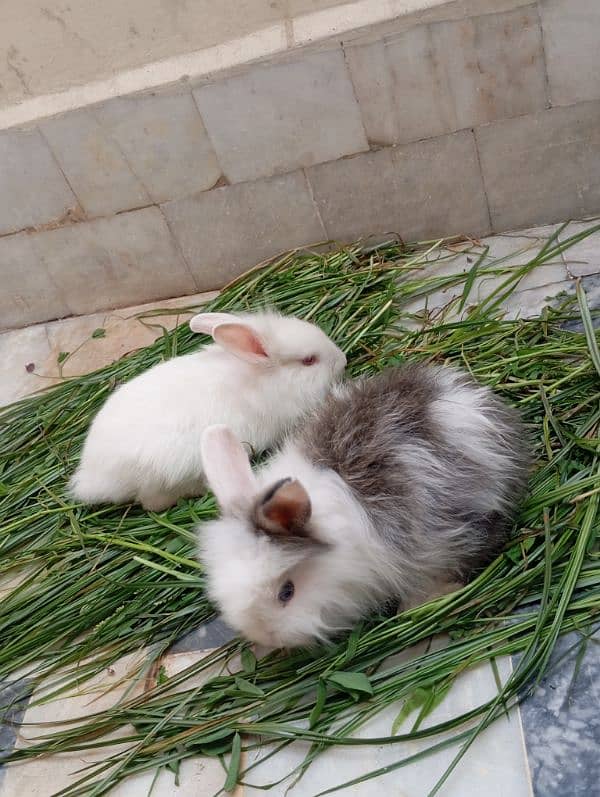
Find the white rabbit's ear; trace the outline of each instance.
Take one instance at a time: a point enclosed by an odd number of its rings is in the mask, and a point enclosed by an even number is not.
[[[201,440],[201,453],[203,467],[206,479],[222,510],[226,512],[253,500],[257,490],[256,480],[251,468],[248,457],[241,443],[226,425],[212,425],[204,430]]]
[[[216,343],[233,354],[251,363],[261,363],[265,364],[269,362],[269,355],[261,338],[251,326],[245,323],[236,321],[222,323],[214,328],[213,337]]]
[[[213,332],[216,326],[224,323],[235,322],[238,320],[234,315],[225,313],[201,313],[193,317],[189,322],[189,327],[193,332],[213,336]]]

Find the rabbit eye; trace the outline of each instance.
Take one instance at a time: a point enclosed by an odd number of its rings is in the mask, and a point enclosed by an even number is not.
[[[294,595],[295,589],[294,585],[292,581],[286,581],[281,588],[278,594],[278,600],[284,604],[290,601]]]
[[[302,364],[305,366],[310,366],[316,363],[317,359],[316,355],[312,355],[302,359]]]

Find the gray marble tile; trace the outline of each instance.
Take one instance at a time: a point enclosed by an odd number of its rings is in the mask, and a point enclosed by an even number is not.
[[[267,258],[294,247],[313,244],[323,240],[326,236],[311,197],[308,184],[302,171],[253,182],[221,187],[162,205],[165,215],[195,278],[199,290],[218,289],[247,269]]]
[[[302,167],[339,158],[368,148],[359,110],[341,49],[328,52],[305,55],[295,62],[254,67],[244,74],[195,89],[194,95],[225,175],[233,183],[289,172]]]
[[[499,231],[596,214],[600,209],[600,101],[552,109],[511,119],[505,119],[478,127],[475,132],[484,182],[490,209],[492,228]]]
[[[58,221],[77,208],[77,201],[38,129],[31,130],[11,130],[0,132],[0,235],[21,230],[28,227],[39,226]]]
[[[0,291],[0,328],[7,328],[23,326],[45,320],[51,317],[57,318],[69,315],[71,311],[60,288],[54,281],[44,264],[40,260],[36,247],[36,239],[47,234],[23,232],[15,235],[0,237],[0,275],[2,287]]]
[[[293,787],[291,779],[279,781],[295,767],[302,764],[308,748],[306,744],[295,742],[262,763],[256,761],[273,750],[274,744],[248,751],[248,764],[256,765],[248,779],[253,786],[245,787],[243,797],[310,797],[379,768],[390,766],[390,770],[380,777],[360,783],[338,792],[346,797],[427,797],[459,750],[459,744],[451,745],[410,763],[398,770],[392,769],[395,762],[425,750],[432,745],[433,739],[420,739],[394,745],[340,746],[325,750],[314,761],[300,780]],[[479,735],[439,792],[439,797],[531,797],[526,758],[522,742],[517,712],[511,711],[509,717],[503,716]],[[445,722],[495,696],[497,687],[492,669],[487,662],[460,674],[443,700],[424,721],[423,727]],[[402,705],[399,701],[389,705],[373,716],[353,735],[359,737],[387,737]],[[501,681],[505,681],[510,672],[510,660],[504,656],[496,660]],[[381,664],[382,670],[391,664],[407,660],[416,652],[409,649]],[[397,732],[408,733],[414,724],[414,714],[406,719]],[[455,732],[435,736],[435,741],[448,740]],[[440,648],[445,641],[438,637],[432,643]],[[271,783],[273,787],[266,791],[260,787]]]
[[[363,235],[385,235],[396,232],[406,239],[425,239],[457,233],[484,234],[489,231],[489,220],[472,132],[466,130],[440,137],[367,153],[312,167],[306,171],[329,238],[341,241],[351,241]]]
[[[11,752],[14,747],[18,732],[19,723],[22,721],[30,695],[30,687],[26,681],[12,682],[0,682],[0,784],[3,780],[5,768],[2,764],[3,757]]]
[[[600,3],[596,0],[543,0],[539,4],[543,32],[551,101],[555,105],[568,105],[581,100],[591,100],[600,98]]]
[[[414,27],[387,40],[346,47],[347,58],[369,141],[381,145],[402,143],[439,135],[497,119],[543,110],[546,104],[544,65],[540,26],[534,6],[507,12]]]
[[[554,652],[550,670],[531,697],[525,700],[521,706],[521,716],[535,797],[594,797],[600,793],[600,630],[596,629],[594,637],[589,641],[578,672],[576,666],[578,648],[573,649],[557,667],[551,668],[580,638],[572,632],[559,639]]]
[[[237,636],[236,632],[231,629],[219,618],[215,618],[197,629],[187,634],[178,640],[169,650],[169,654],[182,653],[207,650],[217,648],[229,641]]]
[[[40,263],[47,271],[73,314],[88,313],[103,309],[150,301],[195,292],[196,287],[193,279],[179,255],[166,223],[159,209],[155,206],[37,234],[35,238],[36,252]],[[46,318],[53,318],[51,307]]]
[[[600,274],[594,274],[582,278],[581,282],[585,292],[588,305],[591,310],[600,311]],[[573,331],[584,331],[583,323],[579,320],[573,320],[565,323],[564,327]],[[600,312],[592,314],[592,320],[593,324],[596,329],[600,328]],[[572,281],[567,289],[567,293],[574,294],[575,290],[575,286]]]
[[[170,93],[114,98],[93,110],[109,134],[113,137],[147,190],[154,202],[159,203],[189,195],[212,187],[219,178],[221,171],[191,93]]]
[[[83,109],[43,122],[41,128],[54,154],[86,213],[90,217],[110,215],[134,208],[150,204],[150,199],[144,187],[132,170],[126,158],[115,142],[103,129],[89,109]]]

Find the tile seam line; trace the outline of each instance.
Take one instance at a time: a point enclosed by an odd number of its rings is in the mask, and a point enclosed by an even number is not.
[[[317,201],[314,193],[314,189],[309,176],[307,166],[301,169],[303,175],[311,203],[315,212],[315,213],[324,235],[324,240],[329,241],[330,237],[323,218]]]
[[[97,108],[92,106],[89,110],[90,115],[107,139],[115,148],[122,158],[130,173],[142,189],[146,196],[147,205],[157,204],[156,199],[152,194],[145,182],[137,172],[130,159],[111,128],[110,125],[106,125],[100,114],[97,113]]]
[[[535,5],[535,11],[540,31],[541,46],[542,52],[542,58],[544,73],[544,84],[546,104],[546,108],[549,109],[553,107],[551,85],[549,75],[548,66],[547,43],[543,17],[540,0],[536,0]]]
[[[344,66],[344,70],[352,90],[352,94],[359,115],[361,129],[362,129],[367,147],[366,152],[371,148],[363,115],[363,110],[359,101],[359,100],[351,70],[348,62],[347,53],[343,41],[339,41],[339,46],[341,50]]]
[[[470,129],[471,138],[475,152],[476,161],[485,203],[490,235],[495,233],[490,202],[488,194],[488,189],[486,181],[481,156],[480,147],[480,143],[478,139],[476,126]]]
[[[157,204],[156,206],[164,222],[170,238],[176,250],[179,255],[184,266],[193,283],[196,292],[202,292],[199,286],[197,276],[194,272],[183,250],[183,247],[164,210],[163,205],[168,203]]]
[[[80,210],[86,218],[87,216],[86,211],[64,170],[50,142],[39,124],[36,128],[37,133],[47,148],[50,155],[55,165],[71,193],[75,201],[75,210]],[[53,275],[47,267],[45,261],[42,260],[43,268],[57,295],[69,312],[73,312],[72,307],[63,291],[57,283]],[[34,242],[33,246],[36,256],[38,255]]]
[[[516,719],[520,744],[524,759],[524,763],[528,780],[528,797],[534,797],[535,791],[534,793],[533,780],[526,736],[521,709],[521,704],[516,704],[515,709]],[[513,670],[513,656],[509,656],[510,662],[511,674]]]
[[[197,93],[200,87],[190,87],[190,95],[197,115],[202,126],[215,159],[220,175],[217,179],[214,185],[205,190],[209,191],[213,190],[217,187],[220,180],[225,179],[229,185],[233,184],[227,174],[226,174],[210,131],[204,119],[198,100]],[[167,201],[177,201],[174,199],[164,201],[162,204],[166,204]]]
[[[76,203],[76,210],[81,210],[87,219],[87,213],[62,166],[62,165],[50,142],[42,128],[38,125],[36,128],[38,134],[47,148],[52,159],[57,169],[64,180]]]

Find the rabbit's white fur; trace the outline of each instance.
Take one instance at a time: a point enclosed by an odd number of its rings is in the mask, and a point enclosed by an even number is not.
[[[89,503],[140,501],[147,510],[159,511],[176,502],[179,497],[200,494],[204,486],[200,447],[202,431],[211,424],[224,423],[256,451],[264,450],[279,440],[295,421],[319,403],[332,383],[343,371],[346,361],[344,354],[317,326],[296,318],[263,312],[235,316],[219,313],[205,313],[194,317],[189,324],[192,330],[212,335],[216,342],[194,353],[177,357],[155,366],[117,389],[106,402],[93,421],[83,448],[80,464],[70,483],[70,493],[79,501]],[[302,361],[314,357],[316,362],[307,364]]]
[[[202,524],[200,539],[201,558],[207,569],[209,595],[220,607],[224,620],[251,640],[268,647],[299,646],[328,637],[347,626],[389,591],[389,550],[377,539],[364,512],[342,479],[335,472],[312,465],[291,440],[262,468],[253,473],[248,487],[244,489],[239,462],[247,459],[243,448],[231,438],[228,428],[218,426],[207,430],[203,445],[208,480],[225,512],[220,519]],[[267,487],[294,474],[308,492],[312,506],[311,520],[325,545],[318,553],[301,545],[288,547],[274,544],[267,535],[258,534],[243,520],[249,504]],[[297,597],[284,606],[277,601],[277,591],[292,571]],[[229,449],[227,468],[223,469],[216,452]],[[241,511],[232,510],[231,498],[235,493]]]
[[[200,555],[206,566],[208,592],[229,624],[250,639],[267,646],[295,647],[330,637],[388,600],[409,608],[446,591],[448,584],[463,582],[497,556],[507,542],[515,508],[525,488],[529,463],[526,435],[518,414],[487,389],[454,369],[416,364],[386,370],[377,376],[334,386],[327,399],[262,467],[252,472],[244,449],[232,431],[223,426],[207,428],[201,442],[206,478],[221,508],[221,518],[198,526]]]

